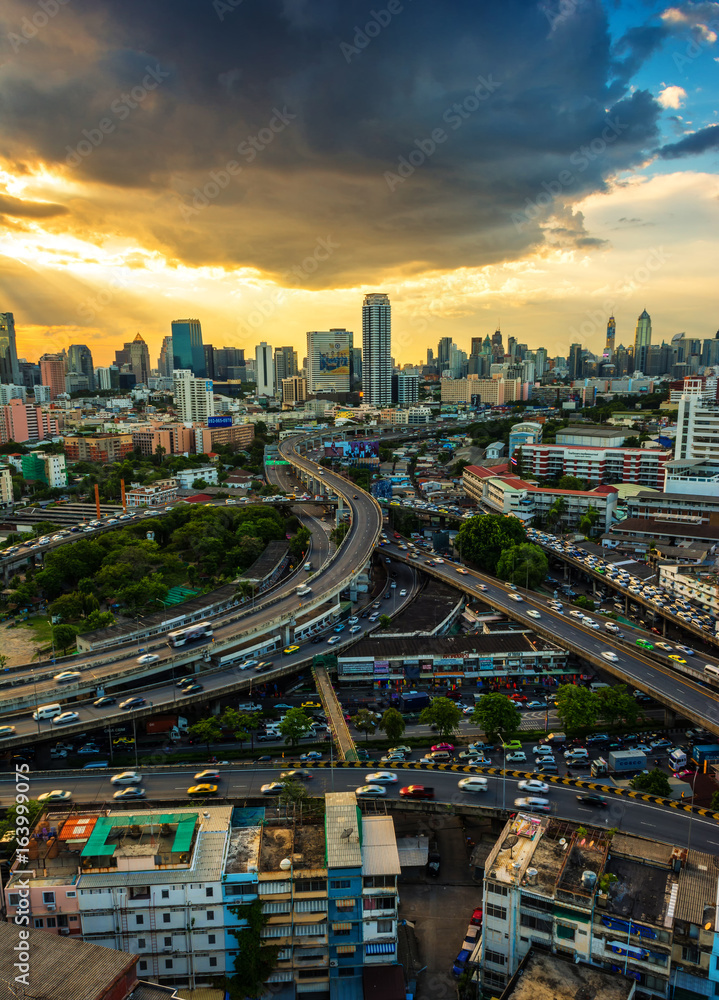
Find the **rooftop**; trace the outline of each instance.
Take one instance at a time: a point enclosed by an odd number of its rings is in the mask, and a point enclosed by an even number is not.
[[[401,868],[392,816],[363,816],[362,821],[362,876],[381,875],[400,875]]]
[[[280,825],[269,822],[262,827],[259,849],[259,872],[265,875],[274,874],[283,870],[280,865],[286,859],[291,861],[295,871],[318,871],[326,868],[324,829],[319,822],[290,823],[286,822]]]
[[[590,1000],[594,998],[605,1000],[628,1000],[636,984],[634,980],[581,963],[577,964],[546,952],[532,950],[501,996],[501,1000]]]
[[[579,434],[583,436],[600,437],[626,437],[627,433],[625,429],[612,428],[604,425],[594,426],[579,425],[575,424],[556,431],[556,438]]]
[[[375,657],[383,659],[402,658],[418,658],[422,656],[434,655],[447,658],[460,658],[464,654],[513,654],[524,652],[528,654],[535,653],[537,649],[549,649],[554,648],[551,643],[526,633],[500,634],[453,636],[392,637],[384,635],[377,637],[362,639],[347,653],[338,657],[340,662],[366,657]]]
[[[360,823],[360,817],[355,792],[331,792],[325,794],[326,811],[327,868],[359,868],[362,864],[362,857]]]

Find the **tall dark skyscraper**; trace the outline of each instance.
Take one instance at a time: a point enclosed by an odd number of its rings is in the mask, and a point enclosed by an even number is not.
[[[85,345],[80,344],[70,345],[68,352],[68,361],[67,366],[68,372],[74,372],[86,375],[88,382],[88,386],[91,391],[95,388],[95,382],[93,360],[90,349]]]
[[[497,361],[501,361],[504,357],[504,350],[501,331],[497,329],[491,338],[492,354],[496,362]]]
[[[196,377],[207,377],[201,326],[199,319],[185,319],[183,320],[172,321],[173,359],[173,367],[177,370],[191,370]]]
[[[578,379],[583,377],[584,373],[584,367],[582,353],[582,345],[579,343],[575,343],[570,346],[570,351],[568,363],[570,379]]]
[[[479,337],[472,337],[471,342],[470,355],[477,355],[481,353],[482,347],[482,340],[481,336]]]
[[[168,335],[163,338],[160,354],[158,360],[158,369],[161,377],[167,378],[171,378],[174,365],[172,342],[172,336]]]
[[[606,342],[604,353],[604,357],[610,359],[614,353],[615,345],[616,325],[614,316],[610,316],[607,327]]]
[[[450,358],[452,343],[452,337],[442,337],[438,344],[437,365],[440,372],[444,371],[450,367]]]
[[[645,308],[639,317],[637,323],[634,346],[634,369],[646,373],[648,349],[651,344],[651,319]]]
[[[20,384],[20,373],[17,354],[14,321],[14,313],[0,313],[0,383],[9,384]]]
[[[363,401],[373,406],[384,407],[391,405],[392,398],[391,327],[391,305],[388,295],[381,293],[370,293],[365,296],[362,311],[363,346],[362,351],[363,373]]]

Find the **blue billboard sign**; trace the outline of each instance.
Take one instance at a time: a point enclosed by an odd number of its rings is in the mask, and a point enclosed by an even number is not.
[[[208,427],[211,428],[228,427],[232,426],[233,420],[232,415],[227,415],[225,416],[212,416],[208,417]]]

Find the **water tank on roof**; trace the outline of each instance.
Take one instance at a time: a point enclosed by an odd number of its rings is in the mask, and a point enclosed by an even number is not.
[[[285,858],[279,863],[279,868],[284,871],[289,871],[292,867],[292,862],[289,858]]]
[[[592,888],[595,886],[597,879],[596,873],[590,870],[585,870],[582,874],[582,883],[585,888]]]

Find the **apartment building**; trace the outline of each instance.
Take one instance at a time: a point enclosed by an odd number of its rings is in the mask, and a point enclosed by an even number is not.
[[[719,617],[719,575],[715,569],[704,568],[691,564],[681,564],[673,565],[659,564],[659,583],[670,593],[685,600],[691,601],[700,606],[713,615]]]
[[[624,500],[628,515],[631,519],[693,520],[697,523],[703,523],[719,525],[719,485],[714,495],[704,494],[686,494],[658,493],[654,491],[639,492],[633,496],[627,496]]]
[[[639,837],[518,812],[507,824],[486,862],[484,880],[484,920],[481,940],[475,952],[482,988],[490,995],[500,995],[532,947],[635,979],[642,992],[648,996],[699,1000],[719,990],[719,970],[713,952],[717,920],[717,875],[712,856]]]
[[[217,449],[221,445],[229,446],[234,450],[241,450],[249,447],[253,443],[255,433],[254,424],[250,423],[234,424],[228,427],[209,427],[203,426],[194,428],[195,442],[195,450],[197,454],[209,454]]]
[[[174,475],[177,480],[180,487],[184,489],[192,488],[193,482],[199,479],[204,480],[207,485],[217,485],[218,481],[218,473],[217,468],[213,465],[200,466],[176,471]]]
[[[103,464],[110,464],[121,461],[134,449],[133,435],[129,433],[121,434],[113,434],[109,433],[89,436],[78,435],[65,437],[63,442],[66,458],[70,461],[80,461],[97,462]]]
[[[41,384],[48,387],[50,391],[50,399],[55,400],[61,395],[65,393],[65,383],[66,365],[65,358],[59,354],[45,354],[39,360],[41,376]]]
[[[196,377],[191,370],[183,369],[176,369],[173,374],[173,389],[176,407],[181,420],[185,422],[192,422],[207,423],[209,417],[214,416],[214,404],[213,381],[200,377]]]
[[[0,504],[5,505],[12,503],[14,497],[13,493],[12,472],[10,468],[3,465],[0,469]]]
[[[178,481],[174,478],[159,480],[148,486],[136,486],[126,491],[126,502],[128,508],[144,506],[158,506],[167,504],[177,499]]]
[[[630,448],[611,448],[596,446],[574,446],[558,444],[539,444],[525,443],[520,447],[522,474],[531,474],[540,479],[558,478],[564,475],[571,475],[593,483],[632,483],[654,489],[663,489],[665,475],[664,466],[672,458],[670,453],[652,449]]]
[[[11,399],[8,403],[0,408],[0,444],[11,440],[20,443],[33,442],[57,436],[59,432],[59,424],[56,414],[43,410],[40,405],[24,403],[21,399]]]
[[[306,401],[307,397],[307,381],[304,376],[294,375],[282,380],[281,384],[283,404],[288,404],[292,405]]]
[[[31,480],[41,482],[51,488],[64,488],[68,485],[65,455],[51,454],[37,451],[22,456],[22,472],[24,480]]]

